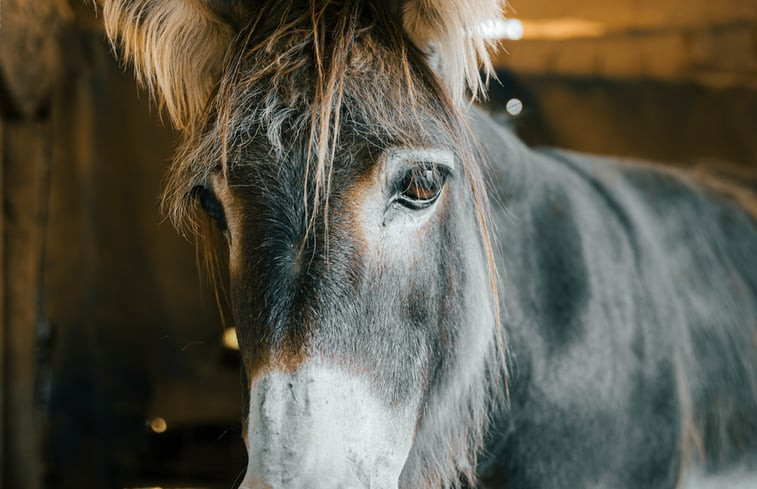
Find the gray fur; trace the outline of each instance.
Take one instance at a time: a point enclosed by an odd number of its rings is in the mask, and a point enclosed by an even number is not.
[[[690,177],[638,163],[634,164],[553,150],[533,151],[483,116],[475,116],[474,126],[491,165],[488,181],[494,208],[508,337],[513,358],[510,409],[499,412],[487,446],[488,460],[481,465],[481,477],[492,487],[656,487],[675,487],[680,469],[699,464],[708,473],[722,471],[739,462],[754,468],[757,443],[757,227],[753,216]]]

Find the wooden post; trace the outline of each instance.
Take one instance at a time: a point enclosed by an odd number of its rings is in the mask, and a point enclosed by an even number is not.
[[[4,122],[3,146],[4,220],[4,321],[5,345],[3,373],[4,377],[4,430],[5,460],[4,487],[29,489],[41,487],[44,468],[41,457],[41,435],[36,406],[36,394],[37,372],[35,354],[37,326],[44,318],[40,317],[38,304],[41,292],[40,274],[44,256],[43,249],[45,227],[46,183],[49,162],[46,149],[49,145],[49,123],[45,121]]]
[[[42,304],[43,295],[42,282],[52,140],[49,103],[62,63],[58,34],[69,14],[66,0],[0,0],[0,141],[0,196],[2,203],[0,222],[0,395],[0,487],[20,489],[35,489],[43,487],[45,470],[42,458],[42,430],[38,407],[37,335],[40,325],[46,324]]]
[[[5,413],[6,385],[5,379],[7,368],[5,340],[6,335],[5,292],[5,284],[7,276],[5,272],[5,248],[4,244],[5,228],[5,212],[0,212],[0,483],[5,482],[5,423],[6,417]],[[0,210],[5,202],[4,186],[4,168],[5,162],[4,153],[4,121],[0,115],[0,162],[3,166],[0,169]],[[2,4],[0,0],[0,9]]]

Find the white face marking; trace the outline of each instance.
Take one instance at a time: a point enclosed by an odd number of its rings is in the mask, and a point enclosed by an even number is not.
[[[363,379],[316,360],[310,360],[293,373],[271,372],[256,380],[251,388],[248,434],[248,468],[240,489],[280,489],[357,488],[395,489],[413,441],[417,406],[389,407],[372,393]]]

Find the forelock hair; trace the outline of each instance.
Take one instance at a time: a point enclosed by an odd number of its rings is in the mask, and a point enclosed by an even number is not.
[[[257,15],[279,2],[265,0],[94,0],[94,4],[102,6],[105,27],[109,39],[125,60],[131,60],[137,78],[163,106],[176,127],[186,134],[193,131],[207,105],[209,97],[218,82],[223,64],[235,37]],[[498,45],[495,40],[486,36],[479,27],[484,22],[495,22],[503,17],[504,0],[365,0],[361,3],[401,24],[408,37],[431,58],[450,95],[458,105],[464,105],[466,86],[474,98],[484,94],[484,83],[479,73],[479,67],[483,67],[487,78],[493,72],[490,51]],[[326,10],[327,3],[339,8],[352,3],[341,0],[300,0],[300,4],[315,12]],[[293,4],[285,0],[279,3],[288,7]]]
[[[391,142],[396,145],[428,145],[434,141],[434,133],[444,132],[449,149],[454,150],[470,174],[477,173],[470,137],[461,109],[449,97],[436,73],[427,65],[425,56],[406,36],[402,27],[380,2],[360,0],[304,2],[290,0],[266,3],[234,40],[219,85],[208,106],[202,129],[189,136],[178,154],[169,176],[165,202],[171,220],[180,227],[192,226],[192,214],[187,198],[194,183],[206,181],[209,174],[218,169],[227,174],[231,166],[249,164],[243,156],[250,144],[264,142],[269,152],[267,160],[284,161],[296,147],[306,152],[306,174],[312,176],[312,185],[306,185],[304,199],[313,203],[311,218],[315,216],[329,187],[332,164],[338,150],[351,149],[344,142],[344,128],[364,145],[377,146]]]

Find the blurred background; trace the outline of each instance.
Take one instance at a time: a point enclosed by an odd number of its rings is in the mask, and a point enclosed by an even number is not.
[[[159,188],[179,137],[161,122],[159,112],[112,55],[92,6],[76,0],[0,0],[0,199],[0,372],[0,487],[18,489],[54,488],[231,487],[245,467],[240,425],[241,407],[239,363],[229,324],[222,322],[211,288],[203,284],[196,266],[194,244],[177,234],[159,213]],[[679,166],[705,168],[754,187],[757,182],[757,0],[512,0],[507,22],[483,24],[486,34],[503,39],[503,49],[495,60],[500,83],[492,81],[490,99],[482,106],[533,146],[561,146],[587,152],[653,160]]]

